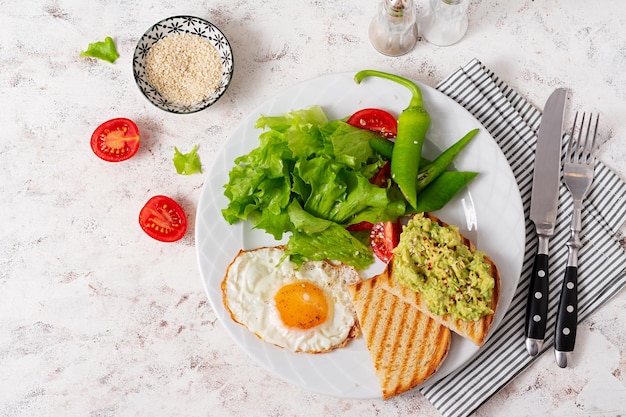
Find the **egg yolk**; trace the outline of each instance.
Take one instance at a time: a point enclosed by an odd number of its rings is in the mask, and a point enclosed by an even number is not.
[[[328,303],[323,290],[315,284],[305,281],[300,281],[287,284],[279,289],[274,298],[281,319],[285,326],[304,330],[312,328],[325,322],[328,315]]]

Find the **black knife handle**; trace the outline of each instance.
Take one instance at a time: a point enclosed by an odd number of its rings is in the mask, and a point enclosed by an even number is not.
[[[526,328],[525,332],[527,338],[542,340],[545,338],[548,304],[549,275],[548,270],[548,254],[537,254],[535,257],[531,279],[527,303],[526,320]]]
[[[555,342],[555,350],[562,352],[572,352],[574,349],[576,335],[578,316],[578,301],[577,292],[578,288],[577,277],[577,267],[571,266],[567,266],[560,298],[556,321]]]

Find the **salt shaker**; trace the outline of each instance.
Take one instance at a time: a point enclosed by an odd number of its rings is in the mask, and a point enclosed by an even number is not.
[[[418,32],[416,18],[416,13],[413,0],[382,0],[380,6],[378,14],[372,19],[369,29],[369,35],[370,41],[376,50],[383,54],[390,56],[400,56],[412,50],[416,43],[418,36]]]
[[[468,27],[468,22],[467,11],[469,0],[430,0],[430,8],[420,21],[420,30],[424,38],[431,43],[440,46],[448,46],[456,43],[464,37]]]

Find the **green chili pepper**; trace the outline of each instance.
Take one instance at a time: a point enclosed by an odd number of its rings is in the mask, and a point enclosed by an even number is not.
[[[433,181],[420,192],[417,205],[414,210],[410,207],[406,214],[422,212],[430,212],[438,210],[442,208],[461,190],[466,186],[477,176],[477,172],[444,171]]]
[[[461,151],[479,131],[479,129],[474,129],[444,151],[433,161],[420,157],[420,166],[416,186],[416,190],[418,194],[422,190],[446,169]],[[387,159],[391,159],[394,146],[393,142],[382,137],[373,137],[369,142],[372,149]]]
[[[417,195],[416,186],[423,143],[426,133],[430,124],[430,118],[423,106],[421,90],[414,82],[399,76],[374,70],[362,70],[355,75],[355,79],[358,84],[367,76],[376,76],[393,81],[409,89],[412,95],[409,105],[398,117],[398,129],[391,160],[391,177],[398,186],[408,203],[415,208],[417,204]]]
[[[389,160],[391,160],[394,142],[382,137],[373,137],[369,142],[371,148],[380,155]],[[420,167],[424,167],[426,167],[433,162],[422,157],[420,159]],[[420,168],[420,172],[423,170]]]
[[[431,163],[420,168],[416,185],[416,192],[419,193],[430,183],[446,170],[446,169],[459,153],[471,140],[478,132],[478,129],[474,129],[469,132],[462,138],[444,151]]]
[[[394,146],[393,142],[387,139],[380,136],[376,136],[369,140],[370,147],[376,152],[385,158],[391,160]]]

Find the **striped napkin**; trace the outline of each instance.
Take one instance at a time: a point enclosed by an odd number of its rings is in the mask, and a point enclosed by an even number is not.
[[[444,417],[467,416],[475,410],[536,360],[528,355],[525,348],[524,326],[526,302],[534,256],[537,250],[537,240],[533,223],[528,219],[537,133],[542,113],[475,59],[441,82],[436,88],[461,104],[481,122],[499,145],[509,162],[521,192],[526,218],[526,250],[520,282],[506,316],[486,344],[468,364],[450,375],[421,390]],[[606,166],[599,162],[595,166],[595,177],[591,192],[584,202],[581,238],[584,246],[579,253],[579,321],[586,319],[626,284],[626,255],[619,242],[619,229],[626,220],[626,184]],[[569,237],[569,225],[573,209],[571,198],[565,186],[561,183],[556,231],[550,242],[550,298],[546,337],[542,353],[553,350],[555,317],[567,258],[567,241]]]

